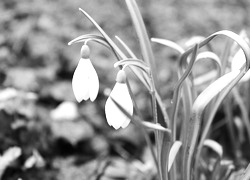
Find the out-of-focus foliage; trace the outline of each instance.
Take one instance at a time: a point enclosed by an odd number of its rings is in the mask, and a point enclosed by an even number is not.
[[[71,85],[71,77],[80,57],[79,44],[70,47],[66,44],[72,39],[82,34],[93,33],[98,33],[90,22],[77,11],[79,7],[88,11],[109,35],[117,35],[129,45],[137,55],[141,56],[135,32],[129,14],[123,1],[111,0],[74,0],[70,1],[62,0],[0,0],[0,75],[1,89],[0,94],[9,98],[1,100],[0,123],[0,151],[2,155],[11,147],[21,147],[22,153],[19,158],[7,168],[2,179],[14,179],[21,178],[25,180],[34,179],[72,180],[97,178],[102,176],[107,179],[123,178],[136,179],[152,179],[151,175],[141,173],[144,171],[149,172],[150,162],[147,168],[135,159],[142,158],[144,162],[149,162],[143,137],[133,125],[121,131],[115,133],[106,125],[103,107],[106,100],[105,94],[115,83],[115,77],[116,73],[113,69],[114,57],[110,52],[96,44],[90,44],[94,64],[100,79],[100,92],[97,98],[98,103],[94,104],[87,102],[77,105],[73,102],[70,106],[73,115],[68,118],[62,116],[65,110],[61,106],[69,101],[74,101]],[[243,28],[248,32],[250,25],[249,18],[250,6],[248,0],[222,0],[218,1],[192,0],[169,1],[163,0],[137,0],[150,37],[157,37],[169,39],[182,43],[192,35],[199,35],[206,36],[218,30],[226,29],[238,32]],[[173,77],[174,67],[172,60],[176,60],[176,54],[153,44],[157,62],[160,68],[159,75],[161,82],[168,84],[161,90],[166,98],[170,98],[172,94]],[[146,94],[140,93],[145,89],[140,89],[136,82],[132,82],[133,89],[138,99],[138,104],[145,112],[145,117],[149,116],[147,98]],[[15,92],[10,98],[8,87],[12,87]],[[33,158],[32,167],[27,166],[29,158]],[[123,171],[121,169],[130,170],[130,175]],[[117,155],[119,158],[109,158]]]

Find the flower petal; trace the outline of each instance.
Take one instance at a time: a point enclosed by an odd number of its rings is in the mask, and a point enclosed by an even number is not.
[[[119,119],[118,121],[120,114],[119,109],[116,108],[118,108],[115,104],[110,97],[109,97],[106,102],[105,109],[106,118],[109,125],[114,127],[116,130],[120,128],[120,123],[121,123]]]
[[[89,59],[83,59],[81,58],[75,70],[72,80],[72,85],[73,91],[77,101],[80,102],[83,100],[87,100],[89,97],[88,79],[88,70],[87,68],[88,62],[87,60]]]
[[[126,128],[129,124],[131,120],[130,119],[126,119],[122,125],[121,126],[122,128]]]
[[[132,115],[133,113],[133,103],[129,94],[129,92],[126,84],[124,83],[116,83],[111,93],[110,92],[110,96],[107,101],[105,107],[105,112],[107,121],[109,125],[114,127],[115,129],[119,129],[120,127],[124,128],[128,126],[130,121],[130,120],[116,105],[112,100],[110,97],[111,97],[119,104],[130,114]]]
[[[99,81],[98,76],[95,69],[94,68],[90,60],[88,59],[87,63],[88,71],[89,83],[88,81],[89,92],[90,100],[93,102],[96,98],[98,94],[99,90]]]

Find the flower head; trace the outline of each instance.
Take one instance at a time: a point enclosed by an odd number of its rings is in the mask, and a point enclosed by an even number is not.
[[[124,128],[128,126],[130,122],[130,120],[113,101],[114,100],[120,105],[121,105],[124,110],[132,116],[133,112],[133,103],[130,96],[127,85],[126,84],[126,75],[124,71],[120,70],[117,75],[117,79],[116,80],[117,82],[114,87],[110,94],[110,95],[106,102],[105,107],[105,112],[107,121],[109,125],[114,127],[115,129],[119,129],[120,127]]]
[[[87,45],[83,45],[81,51],[81,59],[80,59],[76,69],[75,70],[72,81],[72,85],[73,91],[77,101],[80,102],[84,99],[85,101],[89,99],[93,102],[96,98],[98,94],[99,88],[99,80],[96,72],[89,58],[89,48]]]

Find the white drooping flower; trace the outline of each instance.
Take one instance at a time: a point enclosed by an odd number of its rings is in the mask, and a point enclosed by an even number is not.
[[[238,50],[232,59],[231,66],[231,70],[239,70],[244,64],[246,62],[246,58],[244,53],[242,49],[241,49],[239,50]],[[244,75],[240,81],[241,82],[245,82],[249,80],[250,78],[250,72],[249,69],[245,75]]]
[[[126,84],[126,75],[124,71],[120,70],[117,75],[116,83],[107,100],[105,106],[105,112],[107,121],[109,125],[114,127],[117,131],[120,127],[124,128],[128,126],[131,120],[130,120],[114,102],[113,100],[114,100],[128,113],[132,116],[133,112],[133,103],[129,93],[128,88]]]
[[[85,101],[89,99],[93,102],[96,98],[98,94],[99,88],[99,80],[96,72],[89,58],[89,48],[87,45],[83,45],[81,51],[81,59],[80,59],[76,69],[75,70],[72,81],[72,85],[73,91],[77,101],[80,102],[84,99]]]

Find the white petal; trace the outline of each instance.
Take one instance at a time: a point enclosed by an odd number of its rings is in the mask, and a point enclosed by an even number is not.
[[[88,70],[88,74],[89,80],[88,78],[89,82],[88,81],[89,92],[90,100],[93,102],[96,98],[98,94],[99,90],[99,81],[98,76],[95,69],[94,68],[90,60],[88,58],[88,66],[87,64]]]
[[[126,119],[122,125],[121,127],[124,128],[126,128],[129,124],[131,120],[130,119]]]
[[[240,49],[234,56],[231,63],[231,70],[239,70],[243,65],[246,61],[246,58],[242,49]],[[244,82],[249,80],[250,78],[250,71],[248,71],[243,77],[240,81],[240,82]]]
[[[105,112],[107,120],[109,125],[115,127],[113,128],[118,129],[121,127],[123,128],[127,127],[130,121],[130,120],[116,105],[111,99],[110,97],[111,97],[119,104],[131,115],[133,114],[133,104],[130,96],[128,90],[127,85],[122,83],[116,83],[116,84],[110,94],[110,96],[107,101],[105,107]]]
[[[111,99],[110,97],[109,97],[106,102],[105,109],[106,118],[109,125],[114,127],[116,130],[120,128],[120,121],[118,120],[120,113],[117,108],[117,107]]]
[[[83,59],[81,58],[76,69],[75,70],[72,81],[72,85],[73,91],[77,101],[80,102],[83,100],[87,100],[89,97],[88,77],[88,70],[87,68],[88,62],[87,60],[89,59]]]

